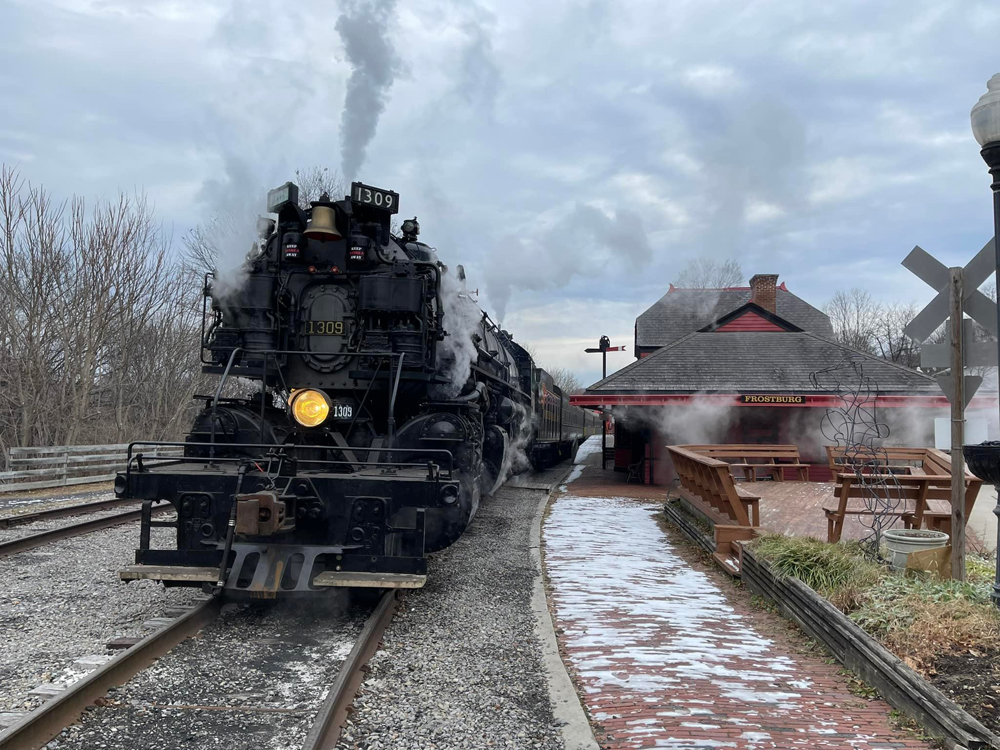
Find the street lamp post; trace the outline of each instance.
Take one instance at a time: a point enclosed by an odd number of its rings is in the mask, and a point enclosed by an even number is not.
[[[1000,284],[1000,199],[1000,72],[987,82],[987,93],[982,96],[971,111],[971,123],[974,136],[982,148],[981,155],[988,166],[992,179],[994,223],[994,242],[998,284]],[[994,605],[1000,607],[1000,441],[988,441],[980,445],[965,446],[963,452],[971,470],[979,477],[997,488],[998,500],[993,512],[998,518],[997,544],[998,564],[992,595]],[[1000,332],[1000,303],[997,307],[998,327]],[[1000,347],[1000,336],[998,336],[998,347]]]
[[[615,351],[624,350],[624,347],[612,347],[608,336],[605,335],[600,338],[598,347],[584,349],[588,353],[602,353],[602,380],[607,378],[607,351]],[[601,410],[602,426],[602,470],[606,469],[606,441],[607,423],[603,409]]]

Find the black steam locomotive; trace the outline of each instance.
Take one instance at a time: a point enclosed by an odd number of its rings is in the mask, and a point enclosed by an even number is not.
[[[426,553],[447,547],[460,537],[476,512],[481,497],[492,493],[509,474],[531,463],[540,468],[572,455],[575,445],[599,428],[599,416],[572,406],[545,372],[535,367],[529,354],[482,312],[464,289],[464,271],[451,272],[419,238],[417,219],[402,222],[400,238],[390,233],[390,218],[398,209],[398,194],[354,182],[346,199],[334,202],[325,195],[303,210],[295,184],[288,183],[268,194],[268,211],[278,218],[258,221],[258,237],[242,268],[240,284],[206,278],[202,370],[220,376],[214,395],[206,396],[178,460],[144,458],[143,449],[164,443],[132,443],[126,470],[115,479],[117,497],[143,500],[141,535],[135,564],[120,572],[123,579],[153,579],[172,585],[216,587],[265,598],[332,587],[419,587],[426,580]],[[176,549],[153,549],[151,528],[176,527]],[[166,500],[176,511],[176,520],[158,520],[153,507]],[[235,393],[249,381],[257,381],[249,397]]]

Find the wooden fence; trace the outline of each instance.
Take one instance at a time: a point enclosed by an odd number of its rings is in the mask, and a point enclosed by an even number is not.
[[[5,452],[5,471],[0,472],[0,492],[55,487],[106,481],[114,478],[116,472],[125,468],[128,444],[90,445],[12,448]],[[166,447],[144,446],[141,453],[148,457],[181,456],[181,449],[177,447]]]

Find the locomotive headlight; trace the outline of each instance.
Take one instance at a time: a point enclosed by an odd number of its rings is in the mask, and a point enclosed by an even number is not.
[[[330,399],[324,392],[311,389],[306,389],[295,391],[291,403],[291,411],[296,422],[305,427],[315,427],[324,422],[330,413],[331,405]]]

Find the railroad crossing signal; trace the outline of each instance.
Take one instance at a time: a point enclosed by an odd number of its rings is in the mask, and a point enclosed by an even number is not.
[[[967,407],[971,399],[977,391],[983,380],[982,376],[964,375],[963,400],[963,410]],[[935,378],[942,390],[951,402],[955,391],[954,379],[951,372],[938,374]]]
[[[996,304],[983,294],[978,289],[995,270],[994,240],[992,238],[960,272],[961,298],[960,307],[973,319],[962,319],[961,340],[958,344],[961,357],[964,386],[962,390],[963,410],[982,383],[982,377],[964,375],[965,366],[997,366],[997,348],[993,342],[976,342],[973,320],[995,336],[997,332]],[[953,302],[950,298],[950,269],[916,245],[901,264],[938,292],[933,300],[904,328],[903,334],[922,343],[943,323],[949,318]],[[954,377],[956,369],[953,365],[954,326],[948,326],[948,342],[939,344],[926,344],[921,347],[921,367],[951,368],[952,372],[938,375],[936,379],[944,394],[953,402],[956,394]]]
[[[939,293],[902,331],[912,339],[923,343],[949,316],[948,268],[920,247],[916,245],[901,264]],[[997,335],[996,304],[984,295],[978,289],[995,270],[994,240],[991,239],[963,269],[964,283],[963,304],[965,312],[991,334]],[[974,366],[980,363],[966,361],[967,365]]]

